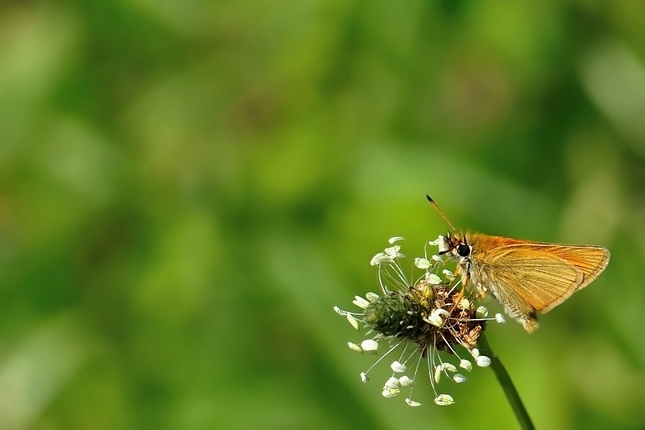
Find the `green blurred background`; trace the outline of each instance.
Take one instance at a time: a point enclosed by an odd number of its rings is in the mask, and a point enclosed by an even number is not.
[[[645,363],[643,271],[645,237],[645,3],[634,1],[382,1],[58,1],[4,1],[0,10],[0,429],[321,429],[518,428],[490,369],[475,369],[466,384],[444,387],[458,402],[453,407],[436,407],[426,378],[419,378],[414,397],[425,405],[415,409],[380,396],[386,365],[364,386],[358,376],[375,358],[349,352],[346,343],[362,337],[331,310],[334,304],[351,310],[353,295],[376,289],[375,270],[368,263],[392,235],[406,236],[402,251],[412,256],[448,227],[424,199],[429,192],[458,228],[544,241],[601,244],[613,251],[608,269],[593,285],[541,319],[541,329],[529,337],[516,322],[492,326],[488,336],[510,372],[538,429],[644,428],[645,424]]]

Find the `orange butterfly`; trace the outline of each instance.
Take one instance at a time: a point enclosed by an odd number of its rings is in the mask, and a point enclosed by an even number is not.
[[[447,254],[457,262],[457,270],[462,277],[464,286],[473,286],[483,293],[491,293],[503,306],[507,314],[518,320],[528,332],[532,332],[538,327],[537,312],[546,313],[562,303],[577,291],[587,286],[603,272],[610,260],[610,252],[604,247],[589,245],[571,245],[529,241],[474,233],[449,233],[440,242],[440,254]],[[454,228],[433,200],[427,197],[453,230]]]

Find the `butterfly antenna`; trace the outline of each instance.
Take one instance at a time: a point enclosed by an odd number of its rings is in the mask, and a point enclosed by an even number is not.
[[[446,222],[452,229],[453,231],[457,230],[455,228],[442,211],[437,204],[430,196],[426,194],[427,199],[437,211]]]

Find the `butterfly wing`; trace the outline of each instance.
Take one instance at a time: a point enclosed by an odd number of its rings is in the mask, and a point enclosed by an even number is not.
[[[481,275],[484,285],[489,284],[494,295],[503,303],[511,303],[519,311],[523,312],[527,311],[545,313],[560,304],[574,293],[582,283],[584,278],[583,272],[556,255],[545,253],[537,253],[533,250],[520,245],[513,245],[497,249],[491,250],[482,262]]]
[[[544,244],[550,254],[560,257],[583,273],[584,279],[577,288],[577,291],[587,286],[601,274],[607,266],[610,258],[610,252],[605,248],[597,246],[581,245],[572,246],[568,245],[560,245]]]

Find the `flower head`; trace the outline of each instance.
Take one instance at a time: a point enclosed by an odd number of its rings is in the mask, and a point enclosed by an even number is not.
[[[469,372],[473,367],[469,360],[460,356],[457,350],[463,348],[480,368],[490,365],[490,358],[479,354],[476,344],[488,321],[503,322],[498,318],[488,318],[487,309],[475,305],[476,296],[463,290],[460,280],[443,269],[444,260],[437,255],[414,258],[414,265],[423,272],[415,281],[409,281],[398,260],[405,257],[400,251],[401,246],[392,244],[404,238],[396,237],[390,240],[390,246],[373,257],[370,264],[376,266],[381,294],[368,293],[365,299],[357,295],[353,303],[362,310],[350,313],[335,306],[336,313],[347,318],[354,327],[361,324],[368,329],[368,337],[359,344],[349,343],[351,349],[359,352],[378,353],[380,343],[388,344],[385,353],[366,371],[361,373],[362,382],[368,382],[367,375],[376,364],[393,354],[391,365],[392,375],[384,384],[382,395],[387,398],[398,397],[403,387],[410,390],[405,402],[411,406],[420,406],[419,402],[412,400],[412,388],[422,362],[427,363],[429,377],[435,396],[434,402],[438,405],[451,405],[455,401],[449,394],[439,393],[438,386],[442,378],[458,383],[466,382],[466,376],[457,373],[457,366],[449,361],[450,357],[456,357],[456,365]],[[428,244],[433,245],[442,244],[441,239]]]

